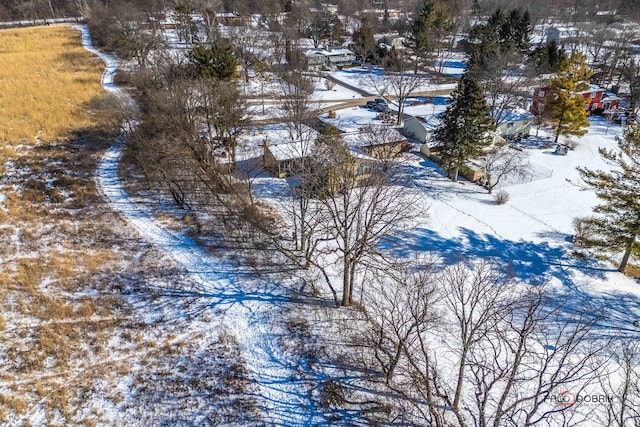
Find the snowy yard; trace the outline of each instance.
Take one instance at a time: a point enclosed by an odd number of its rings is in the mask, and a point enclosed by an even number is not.
[[[621,129],[593,117],[589,132],[567,156],[558,156],[542,144],[549,136],[543,128],[540,136],[522,148],[528,155],[532,173],[531,181],[505,186],[511,197],[506,205],[497,205],[483,188],[468,182],[452,183],[438,166],[415,153],[406,153],[401,160],[404,173],[411,178],[410,192],[416,205],[406,207],[426,213],[413,227],[385,241],[382,247],[399,257],[410,258],[432,253],[449,263],[462,258],[496,258],[508,263],[519,279],[528,284],[548,283],[566,312],[580,312],[585,305],[607,308],[607,316],[596,325],[601,334],[633,333],[632,321],[640,317],[640,288],[636,280],[618,273],[613,266],[593,259],[584,260],[572,257],[572,218],[589,214],[597,199],[581,183],[575,167],[606,168],[598,153],[598,147],[614,148]],[[112,207],[142,239],[164,254],[184,275],[185,283],[169,292],[191,294],[190,308],[202,313],[200,319],[189,323],[189,327],[199,331],[210,329],[228,331],[237,341],[239,354],[247,368],[260,416],[267,422],[279,425],[307,425],[326,421],[326,414],[317,410],[318,383],[333,377],[349,382],[339,370],[327,365],[316,371],[308,366],[312,357],[305,355],[296,361],[282,347],[289,330],[278,315],[293,308],[302,317],[307,306],[291,298],[297,280],[265,282],[227,261],[210,255],[183,233],[170,230],[143,204],[137,202],[124,192],[116,174],[121,147],[115,145],[102,160],[98,173],[98,185]],[[286,182],[261,173],[253,183],[256,194],[276,208],[281,204]],[[374,113],[361,108],[338,110],[335,122],[342,127],[357,127],[376,121]],[[365,90],[374,90],[368,81],[371,70],[351,69],[332,73],[336,79]],[[323,80],[316,80],[315,99],[326,101],[344,100],[360,97],[348,89],[327,90]],[[444,103],[439,99],[434,103],[417,102],[407,110],[425,117],[443,111]],[[330,308],[306,316],[306,321],[335,322],[341,314]],[[307,330],[323,342],[332,342],[335,325],[323,328],[313,325]],[[360,422],[359,415],[345,410],[340,415],[344,421]],[[254,139],[246,142],[253,150],[263,141],[257,132]],[[426,82],[419,90],[441,89]],[[258,80],[246,92],[256,93]],[[329,299],[328,292],[315,302]]]
[[[405,173],[412,178],[414,189],[420,193],[421,205],[412,207],[427,213],[422,222],[387,246],[397,254],[409,257],[421,253],[432,252],[452,261],[460,257],[495,257],[509,263],[521,279],[528,283],[550,282],[560,297],[568,302],[572,309],[579,309],[582,303],[591,302],[611,310],[604,327],[612,332],[619,328],[629,329],[633,320],[640,318],[640,286],[636,280],[618,273],[614,266],[591,259],[587,261],[579,260],[570,255],[577,248],[570,241],[574,232],[572,222],[575,217],[589,215],[597,200],[594,193],[581,182],[576,166],[604,169],[608,167],[598,153],[599,146],[613,150],[616,146],[615,137],[621,135],[622,129],[597,117],[592,117],[588,135],[576,140],[577,146],[566,157],[553,154],[552,135],[544,128],[540,130],[540,137],[532,136],[522,148],[528,155],[531,172],[526,182],[501,187],[510,194],[510,200],[504,205],[497,205],[492,197],[484,188],[466,181],[455,183],[445,177],[438,165],[416,153],[406,153],[402,159]],[[323,119],[347,131],[378,122],[374,113],[362,108],[351,108],[337,111],[337,119]],[[427,104],[414,108],[414,114],[428,115],[443,110],[443,105]],[[273,185],[274,178],[260,178],[255,182],[260,194],[269,194],[263,190]]]

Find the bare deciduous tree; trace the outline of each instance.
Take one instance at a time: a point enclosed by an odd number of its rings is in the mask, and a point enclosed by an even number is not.
[[[414,422],[425,422],[432,426],[469,425],[498,427],[504,425],[532,426],[544,422],[556,425],[572,425],[590,414],[571,410],[561,400],[567,389],[577,397],[596,381],[599,371],[595,361],[609,341],[596,341],[589,336],[600,315],[587,311],[572,313],[555,304],[544,285],[526,286],[519,283],[501,267],[491,262],[477,261],[468,263],[460,262],[442,269],[426,268],[426,276],[416,276],[411,280],[394,280],[391,272],[379,285],[370,287],[368,318],[373,325],[368,336],[374,360],[378,360],[387,386],[404,397],[413,408]]]
[[[378,160],[354,151],[345,144],[340,135],[320,136],[311,154],[311,158],[301,162],[296,172],[299,183],[298,189],[292,190],[288,221],[294,225],[294,245],[304,259],[305,266],[312,265],[322,272],[324,278],[334,294],[337,305],[350,306],[353,302],[354,289],[366,261],[376,257],[380,252],[379,245],[381,241],[395,231],[400,229],[418,213],[406,207],[412,205],[413,196],[407,191],[406,178],[392,160]],[[331,271],[337,270],[341,272],[342,298],[339,302]]]
[[[265,57],[265,46],[264,42],[267,38],[267,36],[260,27],[255,27],[251,25],[241,25],[243,26],[230,27],[229,32],[230,39],[237,57],[243,69],[243,76],[245,83],[249,83],[249,70],[257,64],[263,61]]]
[[[523,61],[522,56],[519,52],[494,50],[481,59],[481,63],[470,70],[469,74],[475,77],[481,82],[487,96],[487,103],[491,111],[492,123],[494,127],[504,123],[512,109],[522,107],[530,95],[524,88],[531,84],[532,72],[522,65]]]
[[[496,147],[491,150],[484,153],[480,158],[484,171],[484,183],[490,195],[497,186],[509,179],[517,179],[521,180],[526,179],[530,172],[528,161],[528,157],[520,150],[505,144],[503,147]]]
[[[277,96],[282,102],[282,108],[286,115],[286,122],[294,124],[297,128],[295,133],[302,134],[302,125],[308,122],[313,115],[315,110],[319,104],[314,103],[312,97],[314,90],[314,85],[310,78],[305,75],[301,70],[290,70],[279,75],[280,78]]]
[[[601,363],[605,367],[600,377],[601,392],[603,396],[602,403],[606,410],[599,416],[599,420],[604,425],[620,427],[637,426],[640,419],[640,343],[630,337],[618,336],[614,345],[609,348],[606,356]]]
[[[158,21],[149,13],[142,10],[133,4],[126,3],[113,8],[108,8],[99,4],[91,7],[88,23],[92,36],[99,45],[113,51],[122,59],[132,59],[136,61],[138,66],[142,68],[148,65],[150,55],[155,51],[164,49],[164,39]]]
[[[379,95],[387,100],[389,103],[397,106],[396,125],[402,125],[404,113],[404,105],[406,100],[410,95],[418,90],[427,81],[427,76],[407,71],[406,66],[402,66],[396,71],[392,71],[382,74],[377,74],[373,73],[368,77],[368,81]]]
[[[635,113],[640,105],[640,60],[632,57],[628,57],[620,64],[620,77],[623,82],[629,85],[630,105],[630,109]]]
[[[357,282],[358,273],[363,261],[379,252],[378,244],[395,230],[401,229],[406,221],[417,214],[406,207],[412,206],[411,197],[405,188],[405,177],[400,174],[398,169],[384,162],[360,159],[344,145],[335,144],[325,151],[327,170],[327,188],[329,192],[319,199],[328,221],[319,237],[333,243],[325,248],[327,253],[337,257],[337,263],[342,274],[342,306],[350,306],[353,302],[354,288]]]

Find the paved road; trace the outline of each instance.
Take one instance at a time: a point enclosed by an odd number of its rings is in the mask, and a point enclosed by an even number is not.
[[[327,104],[332,104],[330,105],[321,107],[315,110],[313,113],[319,115],[332,111],[360,106],[365,104],[368,100],[372,100],[379,97],[379,94],[365,97],[353,99],[339,100],[326,100],[314,101],[314,103]],[[436,96],[448,96],[453,91],[450,89],[439,89],[437,90],[433,90],[416,92],[411,95],[412,97],[417,96],[425,97]],[[282,122],[282,117],[272,118],[252,121],[254,125],[262,125],[273,124]],[[280,104],[280,101],[266,101],[264,105],[271,105]]]
[[[327,101],[330,102],[339,102],[339,104],[325,107],[322,107],[318,110],[320,114],[325,113],[331,110],[338,110],[340,109],[363,105],[368,101],[381,97],[378,95],[372,95],[366,97],[341,101]],[[412,93],[411,97],[419,97],[442,96],[448,96],[453,91],[450,89],[441,89],[435,90],[424,91]]]

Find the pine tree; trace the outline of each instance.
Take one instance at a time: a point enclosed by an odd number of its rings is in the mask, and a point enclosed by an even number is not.
[[[468,68],[485,67],[485,61],[491,61],[490,57],[500,54],[513,54],[524,55],[530,48],[530,40],[531,27],[530,16],[528,12],[523,13],[518,9],[511,10],[507,16],[501,9],[496,9],[485,23],[476,25],[470,30],[469,35],[465,42],[465,49],[468,59]]]
[[[465,74],[452,94],[452,102],[447,108],[443,116],[442,125],[435,131],[434,138],[439,141],[438,152],[454,181],[457,181],[460,166],[470,159],[481,154],[483,147],[488,145],[488,133],[491,129],[491,118],[489,108],[486,101],[482,87],[478,80]]]
[[[410,39],[414,44],[416,55],[426,60],[431,55],[447,30],[451,25],[451,16],[447,8],[438,2],[433,0],[424,0],[412,23],[410,29]]]
[[[555,123],[556,136],[554,143],[558,142],[560,135],[569,135],[582,136],[588,133],[586,129],[589,125],[584,99],[581,93],[589,88],[588,82],[593,73],[586,63],[586,57],[579,53],[572,53],[570,57],[562,63],[555,77],[551,79],[548,85],[552,93],[546,112],[551,116]]]
[[[203,77],[219,80],[229,80],[236,72],[238,63],[233,51],[231,44],[227,40],[220,39],[214,41],[209,45],[199,44],[195,45],[189,53],[190,60],[197,66],[199,74]]]
[[[595,171],[581,167],[577,168],[583,180],[590,186],[594,188],[597,196],[603,203],[594,207],[594,212],[601,215],[588,218],[582,221],[589,232],[582,240],[587,245],[615,251],[625,251],[618,270],[624,273],[631,254],[635,249],[637,237],[640,233],[640,125],[631,125],[625,130],[624,139],[618,139],[619,151],[600,148],[600,153],[603,158],[616,166],[611,172]]]
[[[539,74],[544,74],[558,72],[562,64],[566,61],[567,57],[563,48],[558,45],[557,41],[554,39],[544,45],[540,45],[534,49],[529,56],[530,62],[531,60]]]

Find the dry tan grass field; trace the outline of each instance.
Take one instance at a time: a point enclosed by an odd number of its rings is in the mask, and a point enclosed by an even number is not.
[[[146,290],[149,285],[175,280],[171,267],[160,262],[160,256],[128,231],[124,223],[109,208],[98,193],[94,179],[97,162],[118,132],[117,114],[105,110],[105,95],[100,82],[104,64],[81,46],[80,31],[67,26],[0,30],[0,241],[0,425],[107,425],[141,417],[153,405],[162,405],[165,393],[179,393],[163,383],[174,384],[172,365],[200,353],[162,322],[149,324],[155,296]],[[185,379],[193,387],[210,387],[209,380]],[[212,341],[203,343],[210,350],[230,345]],[[166,398],[169,406],[180,399]]]

